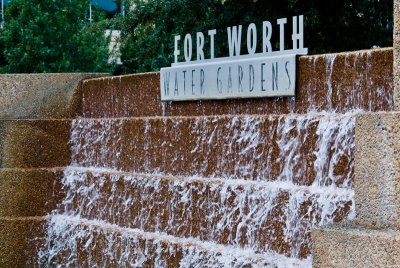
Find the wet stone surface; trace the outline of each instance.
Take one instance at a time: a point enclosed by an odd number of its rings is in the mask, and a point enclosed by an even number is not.
[[[83,116],[88,118],[109,117],[177,116],[216,115],[229,114],[233,115],[244,114],[277,114],[318,112],[325,111],[343,113],[358,109],[366,111],[389,111],[393,109],[393,49],[378,49],[345,53],[298,57],[296,94],[296,98],[278,98],[222,100],[174,102],[160,102],[160,78],[159,73],[150,73],[109,78],[91,79],[83,83]]]

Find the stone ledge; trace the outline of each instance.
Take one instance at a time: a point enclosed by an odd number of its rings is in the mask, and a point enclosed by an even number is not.
[[[376,230],[358,227],[349,224],[345,225],[337,225],[325,227],[320,229],[316,229],[312,232],[313,248],[313,267],[316,268],[320,267],[327,268],[333,267],[338,268],[355,268],[398,267],[400,258],[400,231],[387,229]]]
[[[174,116],[188,116],[234,114],[269,114],[306,113],[310,111],[320,111],[333,109],[338,112],[344,112],[356,109],[362,109],[368,111],[385,111],[393,109],[393,52],[390,48],[331,54],[298,57],[296,93],[296,98],[265,98],[171,102],[160,102],[160,73],[151,73],[91,79],[84,81],[82,88],[83,94],[83,100],[82,104],[83,116],[88,118],[113,117]]]
[[[0,119],[18,119],[51,118],[70,118],[80,114],[81,110],[82,100],[81,81],[85,79],[103,76],[107,76],[109,74],[81,73],[74,73],[69,74],[66,73],[62,74],[10,74],[0,75]]]

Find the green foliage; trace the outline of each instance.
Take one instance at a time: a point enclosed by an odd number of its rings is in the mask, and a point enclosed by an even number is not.
[[[133,0],[134,10],[124,17],[119,18],[115,27],[122,29],[121,49],[123,65],[122,72],[126,73],[152,71],[168,65],[173,61],[174,35],[191,33],[193,37],[197,31],[203,31],[207,37],[206,30],[213,29],[226,32],[226,27],[243,24],[245,28],[250,22],[255,22],[259,28],[263,20],[269,20],[274,26],[277,18],[288,17],[303,14],[305,18],[305,45],[312,54],[363,49],[375,46],[383,47],[392,45],[393,18],[393,1],[387,0],[339,0],[331,1],[309,0],[229,0],[225,1],[217,0],[205,0],[201,1],[191,0]],[[227,56],[227,42],[225,34],[217,34],[216,56]],[[279,36],[279,30],[274,28],[272,40],[276,47]],[[287,32],[286,37],[290,37],[291,32]],[[288,31],[292,27],[286,27]],[[290,43],[288,38],[286,45]]]
[[[4,43],[1,38],[0,39],[0,73],[3,65],[4,66],[6,65],[6,61],[3,53],[1,53],[5,48]],[[0,29],[0,37],[3,35],[3,31],[4,30]]]
[[[135,6],[135,11],[130,12],[124,17],[120,17],[118,28],[122,28],[122,42],[121,49],[124,72],[141,72],[153,70],[157,70],[162,66],[169,65],[172,59],[173,43],[173,35],[204,30],[212,27],[214,20],[212,16],[216,13],[214,0],[197,1],[193,0],[170,0],[166,1],[150,0],[148,1],[132,1]]]
[[[108,43],[104,35],[105,23],[89,23],[87,19],[88,1],[84,0],[11,0],[6,9],[6,22],[4,30],[0,36],[0,46],[4,45],[4,57],[6,64],[3,68],[2,72],[13,73],[50,72],[82,72],[107,71]]]

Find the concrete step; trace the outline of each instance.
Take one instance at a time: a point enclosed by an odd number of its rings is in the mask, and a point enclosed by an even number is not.
[[[236,248],[198,240],[193,238],[180,238],[160,233],[146,232],[136,229],[123,228],[103,222],[63,216],[53,216],[50,223],[47,248],[40,252],[45,258],[41,258],[41,263],[53,267],[59,264],[68,266],[89,267],[196,267],[310,267],[310,259],[301,261],[272,253],[259,254],[249,249]],[[55,244],[49,241],[58,241]],[[54,234],[51,230],[57,230]]]
[[[0,217],[21,217],[44,216],[51,213],[64,198],[65,197],[62,191],[61,179],[63,175],[63,171],[61,168],[57,169],[24,169],[14,168],[12,169],[0,169]]]
[[[60,167],[68,165],[70,162],[71,152],[69,144],[71,124],[71,120],[0,120],[0,168],[28,168],[51,167]]]
[[[353,190],[333,187],[299,186],[286,182],[254,182],[243,180],[232,180],[201,178],[170,177],[146,174],[129,174],[120,172],[68,167],[64,172],[63,189],[67,194],[59,208],[67,214],[76,215],[92,220],[98,220],[124,227],[140,229],[147,232],[163,232],[176,237],[195,238],[216,243],[252,249],[257,252],[273,251],[283,255],[305,259],[310,255],[310,231],[313,226],[324,225],[354,217]]]
[[[73,121],[71,133],[72,164],[78,166],[116,169],[123,171],[142,173],[157,173],[175,175],[228,178],[275,181],[288,181],[301,185],[310,185],[317,181],[321,185],[351,185],[353,177],[353,159],[355,114],[337,114],[318,113],[309,115],[231,116],[192,117],[95,119],[78,119]]]
[[[385,111],[393,109],[393,56],[392,49],[380,49],[336,54],[330,54],[319,56],[305,56],[298,59],[296,98],[282,98],[217,101],[175,102],[162,103],[160,99],[160,80],[159,73],[153,73],[86,80],[83,84],[83,116],[91,118],[162,116],[186,116],[235,114],[286,114],[290,112],[303,114],[312,111],[334,110],[341,113],[356,109],[361,109],[367,111]]]
[[[38,264],[38,251],[45,246],[45,242],[47,226],[47,219],[44,217],[0,217],[0,267],[15,268],[30,267],[44,267],[39,265]]]
[[[337,225],[314,230],[312,234],[313,245],[313,267],[318,268],[328,268],[332,267],[339,268],[364,268],[387,267],[399,267],[400,253],[400,230],[391,229],[372,229],[364,228],[349,224],[344,225]]]
[[[0,119],[18,119],[59,118],[71,118],[79,115],[82,111],[82,80],[90,78],[107,76],[109,74],[81,73],[74,74],[0,74]]]

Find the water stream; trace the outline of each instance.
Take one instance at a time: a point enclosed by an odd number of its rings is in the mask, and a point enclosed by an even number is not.
[[[40,266],[72,267],[76,266],[109,267],[312,267],[310,228],[354,218],[354,133],[356,115],[364,111],[355,108],[338,114],[334,109],[320,110],[311,102],[308,114],[233,116],[122,118],[108,119],[77,119],[73,121],[71,132],[72,158],[71,165],[65,168],[62,181],[65,197],[50,217],[46,243],[39,253]],[[327,56],[328,104],[333,97],[331,77],[335,56]]]
[[[119,145],[118,141],[124,141],[124,126],[130,119],[74,120],[71,133],[74,159],[71,166],[65,169],[62,181],[66,196],[51,219],[47,247],[43,249],[41,262],[53,263],[63,255],[71,263],[78,262],[77,252],[99,248],[102,258],[113,258],[111,253],[118,247],[122,260],[137,268],[138,257],[132,251],[136,246],[125,241],[130,239],[129,230],[163,236],[167,235],[196,241],[196,245],[205,241],[228,251],[221,254],[232,261],[237,261],[238,257],[229,253],[231,247],[248,250],[256,255],[260,254],[267,260],[271,254],[281,257],[291,263],[309,264],[311,227],[354,217],[352,181],[355,113],[337,114],[323,113],[305,115],[234,117],[223,118],[228,125],[222,127],[217,118],[194,118],[189,128],[195,138],[191,150],[174,150],[175,156],[172,162],[185,158],[193,158],[198,154],[213,150],[213,137],[218,139],[219,133],[225,137],[224,148],[214,158],[215,163],[208,163],[207,157],[203,159],[205,168],[209,164],[214,168],[199,169],[198,174],[193,174],[193,168],[187,167],[187,174],[179,170],[168,170],[161,160],[157,165],[151,161],[152,154],[144,154],[143,165],[139,165],[128,172],[121,170],[122,155],[127,146]],[[82,224],[82,220],[96,223],[104,239],[92,238],[92,227]],[[161,130],[168,131],[168,121],[181,126],[186,119],[169,119],[157,124]],[[183,256],[196,263],[195,257],[204,258],[204,254],[195,249],[188,251],[194,256]],[[154,141],[150,138],[143,143],[143,150],[151,151]],[[144,137],[151,128],[151,123],[145,120],[141,129]],[[346,161],[347,166],[346,173],[337,174],[341,161]],[[161,141],[161,150],[172,145],[167,141]],[[107,238],[109,244],[98,246],[98,240],[102,241]],[[271,167],[281,171],[274,178]],[[93,255],[87,260],[90,267],[94,265],[90,260],[96,260]],[[158,263],[163,258],[161,253],[155,257]],[[226,129],[236,129],[226,137]],[[119,235],[121,241],[108,238]],[[265,141],[275,144],[275,151]],[[112,230],[110,235],[102,229]],[[110,228],[110,224],[120,229]],[[313,176],[308,179],[301,176]],[[104,264],[112,260],[103,260]],[[261,163],[255,164],[252,159]],[[136,162],[131,162],[133,168]]]

